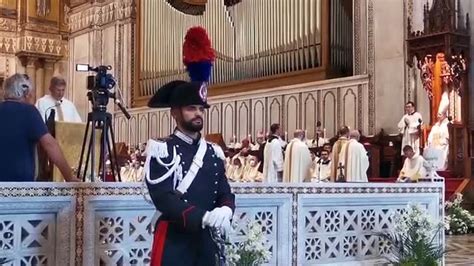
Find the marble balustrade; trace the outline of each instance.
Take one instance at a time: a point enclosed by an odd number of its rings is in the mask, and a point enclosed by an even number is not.
[[[373,233],[392,227],[390,214],[405,208],[408,202],[420,203],[436,219],[444,219],[443,203],[444,187],[443,183],[397,184],[374,183],[298,184],[251,184],[231,184],[237,198],[234,219],[239,226],[231,236],[231,241],[237,242],[243,239],[246,233],[242,228],[250,221],[259,221],[263,228],[272,256],[266,265],[310,265],[354,263],[369,263],[381,260],[382,256],[389,252],[389,246]],[[15,259],[7,265],[148,265],[152,238],[152,219],[155,209],[143,197],[144,190],[141,183],[87,183],[79,184],[57,183],[1,183],[0,188],[0,256]],[[435,241],[444,243],[444,234]]]

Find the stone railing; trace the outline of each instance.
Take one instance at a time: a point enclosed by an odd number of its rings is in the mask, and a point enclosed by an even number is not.
[[[369,122],[368,117],[368,75],[349,77],[267,89],[212,97],[209,100],[211,107],[206,113],[204,133],[221,133],[227,144],[235,135],[238,141],[250,135],[255,138],[256,134],[261,131],[267,132],[272,123],[281,123],[284,129],[291,136],[296,129],[307,129],[309,138],[313,137],[317,121],[321,122],[326,131],[327,137],[334,136],[339,126],[344,125],[359,129],[367,136]],[[174,122],[168,109],[161,110],[146,108],[137,108],[130,111],[132,117],[129,121],[119,112],[115,114],[115,129],[118,142],[123,142],[134,144],[146,142],[150,138],[167,136],[174,129]]]
[[[265,184],[231,184],[236,195],[236,211],[234,218],[239,227],[244,227],[248,222],[259,221],[262,225],[272,256],[266,265],[312,265],[330,263],[340,264],[353,262],[370,263],[381,261],[383,255],[389,252],[389,245],[373,233],[392,227],[390,214],[405,208],[409,202],[421,204],[435,220],[442,220],[444,216],[443,199],[444,183],[394,184],[337,183],[333,184],[280,184],[272,186]],[[54,183],[1,183],[0,190],[0,257],[14,259],[9,265],[148,265],[152,242],[152,218],[155,208],[144,200],[142,183],[90,183],[76,184]],[[245,237],[245,230],[235,230],[230,239],[235,243]],[[444,244],[444,235],[440,235],[435,242]]]

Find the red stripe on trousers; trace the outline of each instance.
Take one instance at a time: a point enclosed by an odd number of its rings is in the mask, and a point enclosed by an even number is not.
[[[169,221],[160,221],[154,234],[154,238],[153,243],[151,255],[151,266],[161,266],[162,264],[162,259],[167,232],[168,226]]]

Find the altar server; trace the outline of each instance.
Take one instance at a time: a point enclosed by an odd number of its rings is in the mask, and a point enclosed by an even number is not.
[[[320,158],[317,161],[315,167],[314,175],[312,177],[311,181],[314,182],[326,182],[330,180],[331,166],[331,161],[329,156],[329,152],[326,150],[322,150],[320,154]]]
[[[419,128],[422,122],[422,118],[421,114],[415,111],[415,104],[410,101],[405,104],[405,115],[401,119],[398,125],[399,130],[402,135],[402,147],[405,147],[407,145],[411,146],[416,154],[419,154],[420,149]]]
[[[283,152],[282,143],[284,142],[281,138],[281,129],[279,124],[272,124],[270,129],[271,131],[271,135],[268,140],[264,148],[264,152],[263,159],[264,157],[263,170],[263,176],[265,181],[270,183],[277,182],[281,182],[283,171],[283,163],[284,165],[283,156]]]
[[[425,160],[421,155],[416,154],[411,146],[408,145],[403,148],[404,155],[406,158],[404,162],[403,167],[400,172],[397,182],[417,182],[418,180],[426,175]]]
[[[302,182],[308,177],[310,173],[311,161],[311,154],[305,142],[305,132],[302,130],[296,130],[294,134],[294,139],[287,145],[285,153],[285,158],[283,176],[283,182]]]

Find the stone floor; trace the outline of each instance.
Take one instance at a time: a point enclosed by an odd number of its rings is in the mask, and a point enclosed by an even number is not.
[[[445,265],[474,265],[474,234],[467,234],[469,235],[453,236],[446,236],[447,253],[445,258]]]

